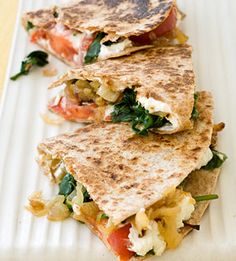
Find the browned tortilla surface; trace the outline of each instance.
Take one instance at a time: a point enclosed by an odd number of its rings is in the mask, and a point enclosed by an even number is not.
[[[123,92],[126,87],[134,87],[137,92],[137,98],[140,97],[152,98],[165,103],[170,107],[171,113],[178,118],[178,125],[167,133],[172,133],[186,129],[192,128],[191,114],[193,109],[195,85],[195,78],[193,70],[192,57],[192,48],[188,45],[179,45],[179,46],[156,48],[152,48],[138,52],[130,56],[123,57],[116,59],[112,59],[98,62],[94,64],[88,65],[82,68],[71,70],[63,76],[57,81],[53,83],[51,87],[59,86],[65,82],[72,79],[84,79],[93,80],[100,79],[102,84],[115,91]]]
[[[213,105],[211,94],[207,92],[200,92],[199,98],[198,108],[200,115],[192,130],[187,131],[172,135],[165,135],[151,134],[147,136],[135,136],[128,124],[92,124],[73,132],[61,135],[46,140],[38,146],[40,156],[39,163],[47,175],[51,175],[51,170],[48,161],[50,158],[63,160],[66,167],[67,171],[73,175],[75,179],[84,185],[93,199],[98,205],[111,219],[113,223],[117,224],[128,217],[138,212],[142,207],[147,208],[158,200],[162,198],[167,191],[177,186],[198,166],[211,142],[213,123],[212,117]]]
[[[214,193],[220,171],[219,167],[218,169],[211,170],[209,171],[200,169],[202,170],[193,171],[186,179],[187,179],[185,183],[184,190],[190,192],[193,196],[210,194]],[[205,212],[207,208],[210,203],[210,201],[204,201],[197,204],[194,212],[192,213],[192,217],[186,223],[194,225],[199,225],[203,215]],[[88,225],[95,235],[99,237],[104,243],[111,252],[112,250],[106,239],[101,236],[91,225]],[[192,228],[187,225],[185,225],[181,230],[181,234],[185,237],[188,233],[192,231]],[[142,257],[134,257],[130,260],[143,260],[146,258]],[[201,231],[197,232],[201,234]]]
[[[206,170],[202,169],[197,171],[192,172],[187,178],[187,180],[184,186],[184,190],[191,193],[193,195],[191,196],[196,196],[212,194],[214,193],[220,171],[219,167],[218,169],[210,170]],[[187,223],[193,225],[199,225],[202,217],[207,208],[210,203],[210,201],[203,201],[196,204],[196,207],[190,219]],[[181,233],[184,235],[188,234],[192,229],[191,227],[187,226],[186,226],[182,229]]]
[[[120,37],[128,37],[132,35],[139,35],[152,30],[161,24],[168,16],[172,8],[175,4],[175,0],[129,0],[125,1],[121,0],[77,0],[66,6],[62,7],[57,6],[50,9],[43,9],[36,11],[26,13],[23,18],[23,24],[26,25],[27,21],[31,21],[35,26],[46,28],[57,22],[66,25],[70,28],[81,31],[87,30],[91,32],[104,32],[108,34],[105,40],[112,39],[114,40]],[[54,17],[55,11],[58,15],[58,17]]]

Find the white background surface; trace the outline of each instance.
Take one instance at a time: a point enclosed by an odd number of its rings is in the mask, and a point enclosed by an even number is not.
[[[42,77],[41,70],[37,70],[15,82],[6,81],[5,96],[3,100],[0,122],[0,260],[77,260],[81,261],[106,260],[114,260],[103,244],[84,226],[72,220],[67,220],[63,222],[50,222],[45,218],[36,218],[24,209],[29,195],[39,189],[43,190],[48,197],[57,192],[39,170],[34,159],[36,154],[36,146],[43,138],[52,136],[69,129],[78,127],[78,125],[67,123],[59,127],[44,124],[39,115],[45,108],[49,94],[46,87],[54,79]],[[166,252],[161,258],[149,259],[154,260],[209,261],[236,260],[236,140],[235,136],[236,122],[236,0],[181,0],[178,5],[188,15],[181,26],[190,37],[190,42],[194,48],[194,64],[197,77],[198,88],[210,90],[214,93],[215,101],[215,120],[226,122],[226,128],[220,136],[219,143],[220,150],[226,153],[229,158],[224,166],[217,189],[220,199],[212,203],[201,223],[201,232],[193,232],[186,238],[178,249]],[[24,31],[18,22],[7,79],[19,70],[21,60],[36,47],[30,44]],[[57,1],[37,0],[23,0],[20,6],[19,15],[25,11],[47,6]],[[67,67],[60,62],[50,57],[51,63],[61,72],[65,71]]]

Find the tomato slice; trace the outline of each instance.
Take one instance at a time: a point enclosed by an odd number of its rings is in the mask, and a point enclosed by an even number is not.
[[[32,42],[35,43],[41,39],[44,39],[49,41],[51,47],[54,51],[54,52],[62,57],[67,59],[68,61],[72,61],[75,54],[76,56],[77,52],[74,48],[72,44],[69,40],[64,37],[60,35],[54,34],[52,32],[41,29],[39,29],[32,34],[31,39]]]
[[[31,41],[32,43],[36,43],[38,40],[43,39],[47,39],[47,33],[46,31],[42,29],[39,29],[35,31],[31,36]]]
[[[70,61],[72,61],[74,56],[75,54],[76,56],[77,52],[73,47],[71,42],[67,39],[62,36],[50,33],[48,33],[48,36],[50,44],[52,48],[55,52],[56,53]]]
[[[136,254],[128,249],[130,243],[128,237],[131,224],[128,224],[110,233],[107,240],[114,252],[120,257],[120,261],[126,261]]]
[[[72,121],[77,121],[93,119],[95,117],[95,113],[97,106],[95,103],[93,103],[86,105],[79,105],[75,103],[72,102],[64,96],[60,98],[59,102],[55,104],[55,100],[50,103],[49,102],[48,108],[53,112],[63,117],[64,119]]]
[[[177,11],[176,7],[173,7],[169,15],[164,21],[164,22],[155,29],[150,32],[144,34],[139,36],[133,36],[130,38],[133,42],[144,45],[145,44],[150,44],[157,39],[157,38],[162,36],[174,29],[176,27],[177,19]]]

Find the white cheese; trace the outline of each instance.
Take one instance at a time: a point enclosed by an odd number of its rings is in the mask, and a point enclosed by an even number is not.
[[[184,197],[179,204],[180,210],[180,211],[177,216],[176,219],[177,228],[180,228],[184,226],[183,220],[184,221],[188,220],[191,216],[191,215],[194,210],[194,201],[192,197],[190,196],[184,196]]]
[[[53,29],[52,28],[52,32],[62,35],[66,35],[66,29],[64,25],[60,23],[57,23]]]
[[[199,169],[203,166],[207,165],[208,162],[212,159],[213,155],[211,149],[208,147],[203,154],[204,155],[200,158],[196,167],[196,169]]]
[[[147,110],[152,114],[162,116],[166,116],[166,118],[170,123],[171,124],[167,124],[160,128],[159,129],[159,130],[164,131],[170,131],[174,129],[178,128],[179,125],[178,116],[172,113],[172,111],[169,105],[161,101],[159,101],[151,97],[150,98],[144,97],[143,98],[142,96],[137,98],[138,102]]]
[[[115,55],[113,54],[118,54],[125,50],[126,48],[131,47],[132,47],[132,43],[129,39],[125,39],[124,41],[117,43],[112,44],[109,46],[107,46],[103,44],[101,46],[100,52],[98,58],[103,59],[105,59],[109,57]]]
[[[141,237],[140,237],[138,232],[134,226],[131,227],[130,230],[128,237],[132,245],[128,248],[132,251],[141,256],[145,256],[149,251],[153,249],[155,253],[155,255],[160,256],[164,251],[166,247],[166,243],[161,235],[159,231],[157,222],[153,221],[150,221],[150,228],[144,232],[146,233]]]
[[[82,43],[85,36],[83,33],[79,33],[79,32],[75,34],[74,35],[71,31],[71,34],[66,37],[72,44],[74,48],[74,49],[78,50],[82,47]]]
[[[171,113],[171,110],[168,104],[165,103],[157,100],[151,97],[150,98],[144,97],[140,97],[137,99],[144,108],[149,111],[150,114],[157,114],[161,112],[166,114]]]
[[[88,39],[93,39],[93,35],[91,32],[85,31],[84,32],[74,31],[71,30],[66,28],[63,24],[58,23],[52,30],[52,33],[62,36],[66,39],[71,43],[73,47],[73,48],[79,53],[74,55],[73,60],[75,63],[79,65],[83,63],[83,60],[86,53],[86,50],[83,50],[83,43],[84,41],[88,41]]]
[[[104,117],[105,120],[106,118],[107,117],[111,116],[111,115],[114,110],[114,106],[113,105],[109,105],[107,106],[106,107]]]

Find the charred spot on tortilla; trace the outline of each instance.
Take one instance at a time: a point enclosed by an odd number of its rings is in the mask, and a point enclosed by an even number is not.
[[[109,193],[113,193],[114,189],[120,189],[120,183],[124,182],[128,184],[132,181],[134,184],[134,176],[130,177],[135,173],[135,177],[144,179],[145,183],[139,182],[141,186],[129,188],[128,192],[141,190],[141,194],[136,194],[137,200],[146,196],[150,200],[154,197],[155,193],[153,186],[152,178],[148,178],[150,167],[155,175],[162,179],[158,179],[158,183],[162,187],[165,181],[166,166],[171,162],[172,165],[178,162],[169,160],[173,158],[180,160],[180,165],[176,165],[172,166],[177,174],[169,179],[172,183],[178,179],[180,183],[196,166],[201,167],[200,164],[203,160],[205,154],[205,150],[210,146],[213,127],[212,113],[213,107],[208,105],[212,105],[212,99],[210,94],[206,92],[200,92],[199,97],[198,106],[199,116],[194,125],[194,129],[174,135],[160,135],[151,133],[147,136],[140,136],[130,139],[133,134],[129,124],[123,123],[118,124],[110,123],[111,124],[103,123],[90,125],[77,131],[78,132],[60,136],[45,143],[40,145],[40,151],[45,151],[46,148],[50,149],[51,153],[57,153],[59,157],[64,158],[64,163],[71,174],[75,176],[73,165],[77,166],[80,161],[79,171],[76,171],[76,179],[84,185],[87,189],[92,198],[98,187],[98,182],[103,182],[99,186],[99,199],[98,204],[110,218],[115,217],[116,220],[120,220],[120,212],[117,212],[111,205],[111,199],[107,200]],[[98,138],[99,134],[99,143],[96,144],[96,158],[101,158],[103,164],[98,165],[93,162],[93,158],[87,159],[90,150],[94,151],[94,145],[93,140]],[[131,205],[129,209],[122,209],[122,216],[128,217],[134,210],[135,205]],[[119,178],[112,180],[109,170],[110,166],[119,170],[117,174]],[[161,169],[161,173],[153,171],[153,166],[156,166],[156,162],[168,162],[168,164],[159,166],[156,170]],[[96,185],[90,184],[94,179],[94,175],[88,175],[88,171],[92,173],[96,168]],[[122,165],[128,162],[128,166],[129,170],[118,168],[122,161]],[[78,154],[76,146],[79,148],[87,148],[84,152]],[[191,170],[188,171],[184,164],[191,165]],[[107,148],[111,149],[109,153],[101,153]],[[155,153],[155,160],[152,164],[152,157]],[[135,161],[129,160],[135,157],[139,158]],[[83,146],[75,145],[80,143],[81,139]],[[200,150],[193,150],[199,147],[203,148]],[[188,172],[183,175],[183,169]],[[173,171],[167,175],[170,177],[173,173]],[[71,148],[71,143],[76,147]],[[112,147],[113,142],[117,145]],[[118,204],[123,204],[120,200]],[[161,157],[158,161],[157,156]],[[130,150],[137,153],[131,153]],[[67,150],[67,156],[64,154]],[[158,144],[157,147],[152,145]],[[101,180],[97,177],[101,176]],[[106,141],[109,137],[109,142]],[[106,184],[109,184],[109,189]]]
[[[29,12],[24,15],[22,19],[23,25],[27,29],[27,22],[34,24],[33,30],[28,30],[31,38],[32,42],[36,43],[62,60],[70,65],[77,67],[98,60],[102,60],[127,55],[133,52],[150,47],[154,43],[160,46],[167,46],[176,42],[185,43],[188,37],[183,37],[176,25],[179,18],[175,0],[141,1],[110,1],[100,0],[98,1],[78,1],[65,6],[57,6],[50,9],[42,9],[35,12]],[[91,56],[87,51],[92,51],[88,48],[95,39],[96,35],[103,32],[107,35],[101,41],[101,49],[97,43],[96,54],[92,59],[85,56]],[[55,46],[55,42],[60,43]]]
[[[82,122],[119,121],[131,121],[134,131],[140,134],[146,134],[148,129],[162,133],[172,133],[187,129],[193,128],[193,121],[191,117],[194,105],[194,95],[195,81],[191,57],[192,50],[190,46],[186,45],[161,48],[151,48],[147,50],[136,53],[131,56],[112,60],[101,61],[94,64],[88,65],[80,69],[71,70],[57,81],[50,87],[64,86],[64,90],[48,103],[48,108],[58,114],[67,120]],[[124,100],[130,99],[124,108]],[[135,111],[132,116],[127,111]],[[119,103],[123,104],[120,108],[118,113]],[[181,67],[177,66],[180,64],[184,65]],[[133,94],[129,93],[134,89]],[[145,128],[142,126],[145,121]],[[117,117],[112,117],[115,113]],[[195,110],[197,105],[195,101]],[[187,76],[188,80],[184,80]],[[138,114],[138,118],[134,116]]]

